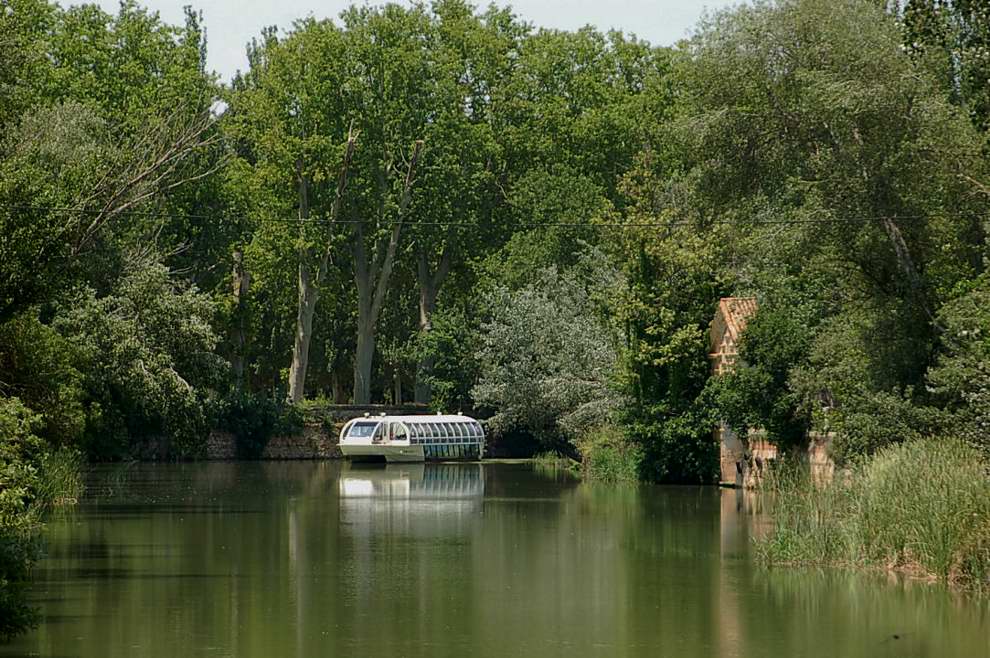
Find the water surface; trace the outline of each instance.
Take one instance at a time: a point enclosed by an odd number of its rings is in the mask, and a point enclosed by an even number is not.
[[[939,587],[858,574],[758,568],[750,557],[751,538],[764,524],[738,492],[711,488],[597,486],[537,472],[528,464],[417,465],[358,468],[336,462],[153,464],[94,473],[91,492],[99,495],[49,526],[46,558],[39,565],[33,596],[45,619],[40,629],[0,649],[0,656],[174,656],[303,657],[564,656],[716,658],[805,656],[809,658],[911,656],[990,658],[990,609]]]

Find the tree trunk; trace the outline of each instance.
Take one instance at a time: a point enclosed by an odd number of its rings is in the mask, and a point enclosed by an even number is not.
[[[369,404],[373,363],[376,325],[384,302],[395,260],[403,220],[411,198],[411,191],[422,143],[417,140],[410,160],[397,215],[386,246],[379,245],[370,259],[365,245],[364,225],[357,222],[353,246],[355,282],[357,290],[358,310],[357,342],[354,365],[354,383],[353,404]]]
[[[303,399],[310,344],[312,333],[312,324],[318,297],[318,293],[309,268],[310,250],[300,246],[298,268],[298,292],[297,317],[289,379],[288,401],[294,405]],[[302,161],[297,159],[298,194],[299,198],[300,242],[303,242],[304,223],[309,217],[308,182],[303,171]]]
[[[359,314],[354,369],[354,382],[353,403],[359,405],[371,403],[371,378],[375,345],[375,323],[367,311],[363,310]]]
[[[435,364],[435,356],[431,353],[423,352],[417,364],[414,392],[414,399],[416,403],[429,404],[432,397],[432,387],[430,382]],[[426,338],[432,330],[432,318],[436,304],[436,290],[432,285],[432,281],[424,281],[420,279],[419,328],[421,339]]]
[[[347,396],[343,382],[337,369],[335,368],[331,374],[331,384],[334,404],[345,404],[347,401]]]
[[[313,321],[319,296],[319,286],[326,273],[331,253],[331,241],[327,239],[327,245],[320,258],[317,271],[314,276],[310,264],[313,259],[312,249],[301,246],[299,250],[297,319],[292,359],[290,368],[288,401],[295,404],[303,400]],[[336,193],[331,209],[330,222],[336,221],[339,214],[344,191],[346,187],[348,170],[356,143],[357,135],[350,131],[337,184]],[[305,223],[309,218],[308,180],[304,174],[302,159],[296,161],[299,186],[298,191],[299,198],[300,242],[304,244]]]
[[[394,381],[394,404],[397,406],[401,406],[403,402],[402,377],[400,369],[397,364],[393,371]]]
[[[426,254],[423,250],[418,255],[417,277],[420,291],[419,308],[419,328],[421,340],[427,338],[432,329],[432,318],[435,311],[439,290],[449,271],[451,256],[450,241],[442,252],[436,275],[430,273]],[[423,351],[417,364],[414,397],[415,403],[430,404],[432,397],[432,387],[429,379],[433,376],[436,358],[432,353]]]
[[[244,384],[245,352],[247,340],[246,315],[246,299],[250,284],[250,274],[245,270],[242,251],[238,249],[233,252],[234,268],[234,273],[232,285],[236,317],[234,333],[234,352],[232,356],[231,363],[237,390],[241,390]]]
[[[302,260],[299,264],[298,279],[298,303],[296,327],[294,345],[289,377],[289,386],[288,401],[295,404],[303,400],[312,332],[313,320],[319,295],[317,287],[312,279],[308,264]]]

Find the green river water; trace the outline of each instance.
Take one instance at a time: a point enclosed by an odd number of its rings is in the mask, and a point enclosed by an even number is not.
[[[0,656],[101,657],[133,656],[356,657],[496,656],[711,657],[990,657],[990,607],[937,586],[864,574],[761,568],[752,562],[752,538],[766,523],[741,492],[698,487],[609,487],[541,473],[529,464],[479,464],[359,467],[337,462],[271,462],[133,466],[93,472],[88,500],[48,526],[45,559],[39,564],[32,596],[44,619],[38,630],[0,647]]]

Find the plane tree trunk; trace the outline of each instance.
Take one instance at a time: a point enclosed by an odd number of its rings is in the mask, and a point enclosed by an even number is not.
[[[243,252],[239,248],[233,252],[234,267],[232,286],[232,291],[235,305],[234,344],[231,364],[237,390],[243,389],[246,358],[245,354],[247,342],[246,301],[250,285],[250,275],[245,268]]]
[[[442,253],[436,272],[431,274],[426,249],[430,245],[422,245],[418,255],[417,276],[420,291],[419,300],[419,328],[421,340],[427,338],[432,331],[432,321],[439,291],[449,272],[452,249],[449,240]],[[432,396],[431,378],[435,367],[435,356],[427,350],[423,350],[417,364],[414,391],[414,399],[415,403],[430,404]]]
[[[364,223],[357,223],[353,245],[355,285],[357,290],[358,306],[357,338],[355,354],[353,404],[367,404],[371,402],[371,383],[377,324],[388,287],[401,234],[402,223],[411,198],[411,192],[422,141],[416,141],[412,156],[409,162],[397,217],[390,231],[387,244],[369,256],[365,243]]]
[[[314,266],[315,258],[312,247],[308,246],[305,238],[306,222],[310,219],[309,196],[309,182],[303,171],[302,161],[298,160],[297,168],[299,204],[300,238],[298,274],[298,292],[297,315],[292,358],[290,367],[288,401],[294,404],[300,402],[304,396],[313,324],[321,285],[326,275],[331,255],[331,239],[327,238],[326,245]],[[337,183],[337,188],[330,215],[330,231],[338,217],[347,180],[347,174],[353,155],[357,136],[352,133],[348,137],[343,161]]]

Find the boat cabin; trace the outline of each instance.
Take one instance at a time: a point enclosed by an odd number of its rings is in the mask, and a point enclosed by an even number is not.
[[[475,419],[462,415],[438,415],[433,416],[425,415],[401,416],[367,416],[349,421],[341,431],[339,445],[344,456],[352,459],[377,458],[392,462],[408,462],[430,460],[481,459],[484,448],[484,432],[480,423]]]

